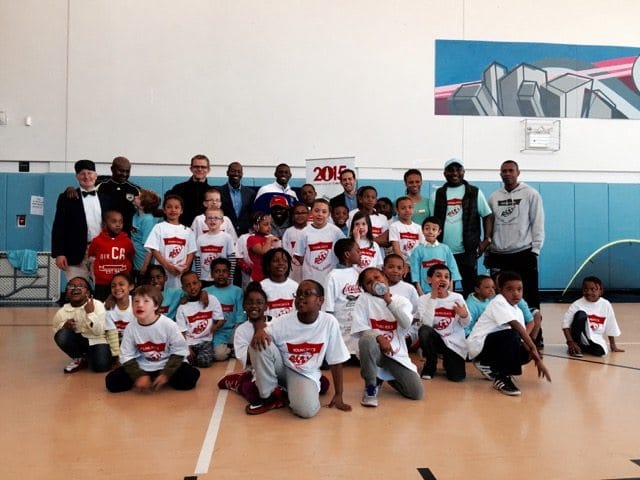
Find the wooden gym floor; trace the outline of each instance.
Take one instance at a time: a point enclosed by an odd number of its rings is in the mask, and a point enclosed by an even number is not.
[[[219,392],[215,383],[226,371],[240,368],[234,360],[203,369],[197,388],[189,393],[166,390],[150,396],[134,393],[108,394],[104,387],[104,375],[83,371],[67,376],[61,372],[68,359],[54,344],[50,322],[56,308],[0,307],[0,411],[2,415],[0,447],[0,479],[235,479],[255,477],[266,479],[535,479],[640,479],[640,327],[637,318],[638,304],[614,304],[622,332],[617,344],[627,352],[611,354],[605,358],[568,359],[559,321],[567,305],[544,304],[545,360],[554,381],[549,384],[537,379],[534,365],[525,366],[525,374],[517,379],[522,397],[501,396],[469,363],[467,380],[457,385],[440,376],[425,382],[426,398],[419,402],[404,400],[385,384],[377,410],[359,406],[362,385],[357,368],[346,368],[345,400],[354,407],[351,413],[325,408],[313,419],[303,421],[284,409],[249,418],[244,412],[245,401],[234,392]]]

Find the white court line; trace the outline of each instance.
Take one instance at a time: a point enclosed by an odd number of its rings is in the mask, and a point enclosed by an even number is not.
[[[218,395],[216,403],[214,407],[201,449],[195,469],[195,474],[207,474],[209,468],[218,432],[222,418],[226,401],[229,391],[227,390],[221,390]],[[235,364],[235,359],[231,359],[228,363],[225,373],[226,375],[234,371]]]

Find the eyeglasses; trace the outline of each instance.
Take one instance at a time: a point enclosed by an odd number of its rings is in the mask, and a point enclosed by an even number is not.
[[[310,297],[315,296],[319,297],[321,295],[314,291],[304,290],[306,291],[297,291],[294,295],[295,298],[306,298]]]
[[[216,217],[213,216],[209,217],[205,217],[206,220],[219,220],[219,221],[223,220],[223,217]]]
[[[86,290],[87,288],[86,286],[76,285],[67,285],[66,290],[70,292],[76,290]]]

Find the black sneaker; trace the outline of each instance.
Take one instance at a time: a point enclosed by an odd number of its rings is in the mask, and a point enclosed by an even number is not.
[[[420,374],[421,378],[426,380],[430,380],[433,378],[434,374],[427,370],[427,365],[425,364],[422,369]]]
[[[521,392],[515,384],[510,376],[502,376],[504,377],[499,377],[494,380],[493,387],[495,389],[506,395],[513,396],[517,396],[521,395]]]

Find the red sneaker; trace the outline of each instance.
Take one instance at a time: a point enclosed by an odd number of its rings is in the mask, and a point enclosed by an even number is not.
[[[226,375],[219,380],[217,384],[219,389],[227,389],[235,392],[240,394],[240,386],[247,376],[251,376],[251,372],[242,372],[240,373],[235,373]]]
[[[259,404],[248,404],[245,408],[245,412],[249,415],[258,415],[274,409],[279,409],[288,405],[288,401],[285,394],[281,388],[282,387],[276,387],[268,399],[260,399]]]

